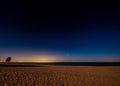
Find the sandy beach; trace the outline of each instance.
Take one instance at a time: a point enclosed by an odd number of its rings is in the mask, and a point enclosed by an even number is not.
[[[59,66],[43,65],[45,66],[37,67],[0,67],[0,86],[120,86],[120,66]]]

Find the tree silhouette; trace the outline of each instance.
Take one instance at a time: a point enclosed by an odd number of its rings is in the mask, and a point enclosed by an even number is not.
[[[11,57],[7,57],[6,60],[6,62],[10,62],[11,61]]]

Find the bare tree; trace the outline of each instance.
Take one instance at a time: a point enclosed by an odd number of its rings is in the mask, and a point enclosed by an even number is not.
[[[7,57],[6,60],[6,62],[10,62],[11,61],[11,57]]]
[[[1,62],[2,62],[1,58],[0,61]]]

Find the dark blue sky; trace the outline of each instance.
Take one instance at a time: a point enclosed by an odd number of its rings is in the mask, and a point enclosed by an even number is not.
[[[114,8],[110,6],[105,7],[107,6],[103,5],[101,8],[101,5],[96,5],[95,7],[91,5],[84,5],[76,3],[72,4],[67,4],[59,3],[55,4],[51,3],[47,4],[47,3],[42,4],[36,3],[31,3],[32,5],[21,3],[23,4],[10,3],[12,4],[6,3],[5,2],[6,5],[1,6],[0,13],[1,11],[0,18],[0,51],[1,57],[5,57],[9,55],[12,56],[16,55],[16,59],[24,50],[24,54],[32,53],[35,54],[35,52],[39,53],[43,52],[43,51],[48,53],[49,52],[56,53],[63,56],[67,56],[67,59],[76,59],[75,56],[78,59],[85,58],[86,57],[94,61],[93,57],[92,56],[97,59],[108,57],[107,58],[109,62],[109,57],[113,59],[114,62],[114,59],[120,59],[120,11],[116,9],[118,9],[118,7]]]

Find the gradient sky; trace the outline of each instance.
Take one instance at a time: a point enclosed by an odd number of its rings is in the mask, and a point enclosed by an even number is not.
[[[94,4],[86,5],[77,3],[71,4],[58,3],[54,4],[52,2],[47,4],[46,2],[41,3],[32,3],[34,2],[26,4],[24,3],[20,4],[16,3],[5,3],[1,6],[0,13],[0,59],[4,59],[10,55],[13,59],[14,57],[13,61],[35,61],[39,62],[52,61],[100,61],[120,61],[120,11],[115,6],[114,8],[110,6],[100,5],[96,4],[95,6]]]

